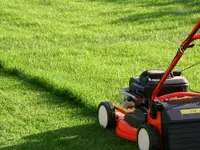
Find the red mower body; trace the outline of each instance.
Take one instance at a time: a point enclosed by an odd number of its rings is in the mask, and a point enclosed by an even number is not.
[[[121,104],[129,109],[123,109],[113,105],[109,102],[102,102],[99,106],[98,116],[99,122],[104,128],[110,128],[115,127],[117,135],[128,140],[138,142],[139,148],[141,150],[200,150],[200,129],[198,129],[200,125],[200,93],[187,92],[188,81],[178,72],[172,73],[172,71],[188,47],[192,47],[191,42],[200,38],[200,34],[196,34],[200,26],[200,19],[188,37],[180,46],[175,56],[167,70],[163,72],[158,70],[143,72],[140,77],[131,78],[129,84],[129,88],[122,89],[122,94],[125,95]]]

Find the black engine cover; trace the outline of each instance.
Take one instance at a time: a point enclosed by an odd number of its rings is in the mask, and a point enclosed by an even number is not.
[[[150,98],[155,88],[162,77],[164,73],[164,71],[152,70],[146,70],[148,71],[144,71],[140,76],[141,77],[134,77],[130,79],[129,84],[129,88],[132,93],[139,93],[145,97],[146,98]],[[164,83],[164,84],[159,93],[158,92],[158,96],[170,93],[177,92],[183,92],[187,91],[188,83],[188,81],[182,76],[174,76],[171,74],[170,74]]]

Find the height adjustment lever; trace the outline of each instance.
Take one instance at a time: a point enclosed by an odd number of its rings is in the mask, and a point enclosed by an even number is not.
[[[191,44],[187,47],[189,48],[193,48],[195,45],[196,44]]]

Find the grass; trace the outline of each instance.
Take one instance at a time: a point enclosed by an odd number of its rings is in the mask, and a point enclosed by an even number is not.
[[[65,98],[56,95],[57,93],[50,92],[47,88],[33,84],[32,85],[28,79],[23,79],[17,76],[13,76],[13,73],[5,72],[1,72],[0,76],[1,90],[1,103],[0,107],[1,111],[1,120],[0,124],[1,136],[0,138],[2,150],[19,149],[78,149],[82,148],[87,149],[104,149],[116,148],[116,142],[118,142],[117,146],[122,148],[121,144],[126,144],[131,145],[130,142],[120,139],[115,136],[114,131],[106,131],[100,128],[96,122],[95,116],[90,109],[86,108],[71,101],[67,101],[71,99],[65,95]],[[108,137],[103,137],[103,132]],[[96,146],[97,143],[100,146]],[[68,96],[73,96],[69,94]]]
[[[84,0],[80,1],[72,0],[2,0],[0,3],[0,60],[1,76],[0,97],[1,101],[0,126],[0,149],[127,149],[137,146],[131,142],[117,137],[113,131],[108,131],[100,128],[96,120],[96,110],[99,103],[107,99],[112,101],[117,104],[118,100],[117,97],[119,89],[128,85],[128,79],[132,76],[138,76],[143,70],[150,69],[166,69],[173,57],[178,47],[178,42],[184,40],[199,18],[199,0],[192,0],[188,2],[177,0],[148,1],[140,0]],[[177,69],[182,69],[198,60],[198,43],[195,49],[186,53]],[[196,83],[198,71],[194,72],[197,69],[193,69],[191,75],[191,71],[185,73],[190,82],[191,87],[199,90],[199,85]]]

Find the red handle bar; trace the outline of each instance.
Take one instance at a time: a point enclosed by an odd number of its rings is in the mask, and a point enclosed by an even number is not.
[[[156,98],[161,102],[162,102],[166,99],[168,99],[176,97],[191,96],[200,96],[200,93],[186,92],[175,92],[177,93],[173,93],[167,94]]]
[[[200,34],[195,34],[192,39],[192,41],[199,39],[200,39]]]

